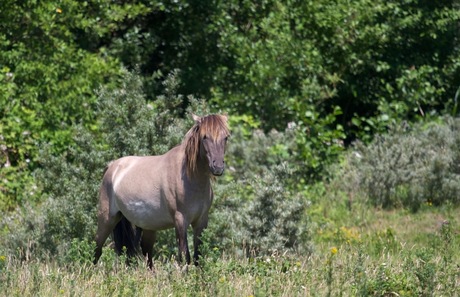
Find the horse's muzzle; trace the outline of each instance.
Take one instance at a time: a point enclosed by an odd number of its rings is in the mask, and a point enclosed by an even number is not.
[[[224,172],[225,167],[210,167],[210,169],[211,173],[215,176],[221,176]]]

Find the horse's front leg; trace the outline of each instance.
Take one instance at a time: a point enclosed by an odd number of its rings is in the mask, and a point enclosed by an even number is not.
[[[176,237],[178,244],[179,253],[178,254],[178,259],[179,263],[182,263],[182,256],[185,255],[187,265],[188,264],[190,264],[191,260],[190,254],[188,246],[187,235],[187,228],[189,224],[181,213],[177,212],[176,211],[175,218],[175,225]]]
[[[194,256],[193,254],[194,263],[197,267],[199,265],[198,261],[201,254],[199,250],[200,247],[202,243],[201,237],[203,230],[207,228],[208,222],[208,216],[206,215],[192,225],[194,234],[193,238],[194,240]]]

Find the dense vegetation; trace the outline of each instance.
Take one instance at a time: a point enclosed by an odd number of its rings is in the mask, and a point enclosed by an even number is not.
[[[398,295],[402,296],[455,295],[460,285],[459,261],[460,139],[457,101],[460,93],[460,1],[371,1],[367,0],[267,1],[85,1],[66,0],[60,1],[7,1],[1,5],[0,40],[0,270],[0,289],[10,295],[56,295],[115,294],[150,295],[154,286],[163,295],[271,295]],[[190,112],[202,115],[213,112],[228,112],[232,134],[227,156],[228,171],[214,185],[216,195],[209,226],[204,236],[205,250],[201,270],[191,268],[185,277],[174,263],[174,232],[162,232],[156,247],[157,277],[153,278],[138,265],[127,267],[115,257],[108,247],[99,267],[88,266],[93,247],[97,193],[103,170],[108,161],[127,155],[161,154],[180,142],[191,123]]]

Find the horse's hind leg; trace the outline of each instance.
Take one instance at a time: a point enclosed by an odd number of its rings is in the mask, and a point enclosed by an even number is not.
[[[109,203],[109,197],[107,194],[106,187],[103,185],[100,190],[99,206],[98,213],[98,225],[96,234],[95,238],[96,246],[95,252],[94,259],[93,263],[96,264],[102,254],[102,248],[105,242],[115,227],[122,217],[121,213],[117,212],[114,216],[110,214]]]
[[[147,263],[149,268],[153,270],[152,252],[153,254],[153,246],[156,239],[156,231],[147,230],[143,230],[142,235],[141,244],[142,252],[144,256],[147,256]]]
[[[110,217],[103,216],[99,215],[98,220],[98,225],[97,232],[95,238],[96,246],[95,255],[93,263],[96,264],[102,254],[102,248],[105,242],[117,224],[120,220],[122,217],[120,212],[116,216]]]

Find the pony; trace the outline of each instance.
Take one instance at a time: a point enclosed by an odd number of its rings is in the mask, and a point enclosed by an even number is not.
[[[200,240],[200,236],[208,224],[208,214],[213,200],[212,179],[223,174],[225,167],[224,157],[229,133],[227,115],[210,115],[203,117],[192,115],[195,123],[186,134],[182,143],[162,155],[152,156],[127,156],[113,161],[106,167],[99,193],[99,198],[97,220],[96,245],[94,264],[96,264],[101,256],[104,243],[112,232],[116,251],[121,254],[124,245],[128,256],[134,255],[140,246],[149,266],[152,270],[152,252],[157,231],[171,228],[175,229],[178,251],[178,261],[182,263],[184,255],[188,266],[191,260],[187,239],[187,229],[191,225],[193,229],[194,264],[198,265]]]

